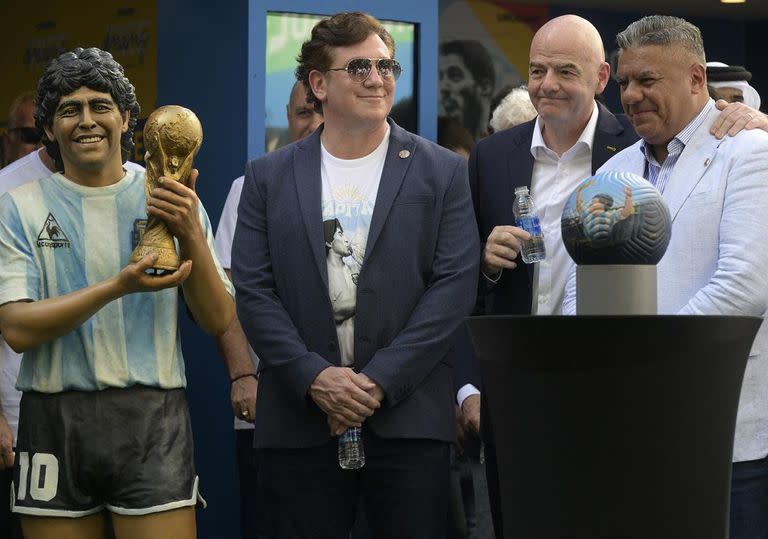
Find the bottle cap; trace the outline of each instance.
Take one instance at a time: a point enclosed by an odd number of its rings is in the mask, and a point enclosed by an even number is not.
[[[523,194],[527,194],[528,192],[528,187],[526,186],[518,186],[520,187],[516,187],[514,190],[515,195]]]

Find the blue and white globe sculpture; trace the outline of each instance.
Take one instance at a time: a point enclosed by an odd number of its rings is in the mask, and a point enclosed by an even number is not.
[[[561,220],[562,237],[568,253],[578,265],[655,265],[660,261],[666,250],[671,236],[671,220],[668,207],[655,187],[643,178],[631,173],[610,171],[598,173],[582,182],[566,201]]]

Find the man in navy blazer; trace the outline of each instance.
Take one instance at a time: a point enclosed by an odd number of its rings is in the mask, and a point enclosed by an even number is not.
[[[248,163],[238,215],[232,262],[239,318],[250,343],[261,359],[254,439],[263,450],[264,481],[275,506],[273,512],[278,537],[347,538],[360,496],[374,537],[444,538],[448,505],[448,448],[455,435],[451,366],[446,358],[451,336],[475,303],[480,251],[465,163],[460,157],[387,121],[400,68],[394,57],[393,39],[375,18],[361,13],[344,13],[319,22],[302,48],[296,75],[308,89],[308,99],[324,113],[325,123],[312,136]],[[339,469],[336,435],[362,424],[367,463],[358,472]]]

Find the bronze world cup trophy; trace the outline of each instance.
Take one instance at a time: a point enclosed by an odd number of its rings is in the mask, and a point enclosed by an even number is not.
[[[158,184],[158,180],[161,176],[181,182],[186,186],[193,164],[193,160],[202,143],[202,128],[199,120],[193,112],[181,106],[169,105],[156,109],[147,119],[144,130],[145,158],[146,167],[145,188],[147,196]],[[152,269],[166,271],[175,271],[181,266],[174,239],[163,220],[149,216],[146,227],[137,246],[132,253],[131,262],[136,263],[147,254],[157,254],[158,258]]]

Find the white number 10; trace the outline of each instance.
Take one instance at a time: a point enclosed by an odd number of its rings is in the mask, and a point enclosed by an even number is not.
[[[27,486],[29,482],[29,493],[32,499],[39,501],[49,501],[54,498],[57,492],[59,471],[58,459],[53,454],[41,453],[35,453],[32,457],[32,461],[31,474],[29,467],[30,461],[28,452],[19,452],[19,458],[20,470],[17,500],[25,500],[27,493]],[[42,472],[44,482],[40,486],[40,480]]]

